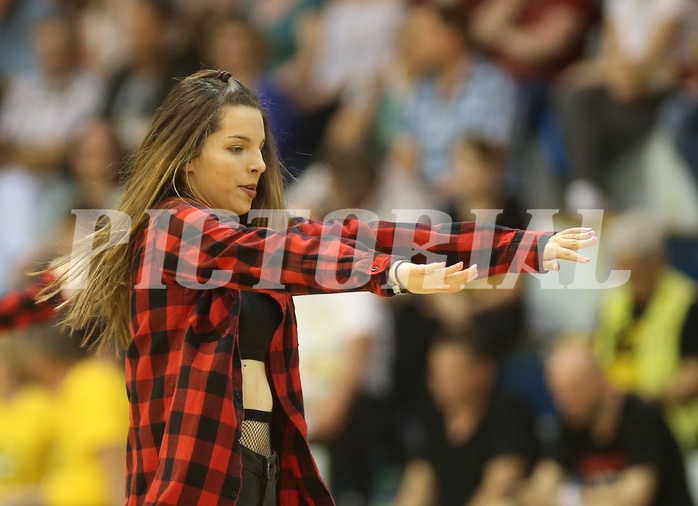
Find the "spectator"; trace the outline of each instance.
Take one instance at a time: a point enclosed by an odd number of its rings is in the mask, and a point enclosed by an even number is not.
[[[378,161],[368,149],[355,149],[349,150],[333,148],[326,148],[321,154],[317,163],[312,164],[286,192],[288,202],[295,209],[309,209],[311,219],[324,220],[329,213],[346,209],[363,209],[375,212],[379,205],[377,191]]]
[[[438,188],[443,200],[447,202],[446,209],[454,221],[473,220],[485,221],[512,228],[527,228],[530,218],[516,198],[507,192],[504,181],[508,150],[481,139],[466,137],[455,146],[448,180],[439,181]],[[448,298],[437,295],[425,301],[449,328],[463,332],[473,327],[486,337],[482,344],[494,355],[502,358],[517,344],[521,342],[524,329],[523,280],[520,276],[513,286],[506,288],[499,286],[503,279],[494,277]],[[486,217],[474,214],[474,210],[485,210],[499,214]]]
[[[436,341],[429,353],[428,378],[431,395],[440,413],[430,428],[422,455],[410,462],[406,469],[396,502],[398,506],[431,504],[467,506],[500,504],[507,498],[513,486],[526,476],[536,457],[537,446],[532,417],[520,402],[499,392],[494,385],[497,374],[497,363],[488,355],[477,350],[471,343],[459,336]]]
[[[447,203],[447,209],[455,221],[476,219],[475,210],[493,210],[500,209],[501,213],[496,216],[496,224],[512,228],[527,228],[530,219],[518,199],[509,192],[505,184],[505,171],[509,152],[505,147],[475,136],[468,135],[454,145],[449,172],[451,177],[448,182],[444,179],[438,181],[439,192]]]
[[[474,41],[486,50],[503,66],[519,80],[532,83],[549,80],[568,65],[581,57],[587,29],[592,19],[593,7],[593,0],[504,0],[484,1],[480,0],[476,6],[471,6],[471,31]]]
[[[363,79],[370,81],[391,54],[402,11],[401,3],[397,0],[336,0],[304,15],[299,25],[297,51],[293,58],[278,72],[284,89],[303,110],[301,121],[297,129],[297,149],[304,153],[313,153],[325,139],[325,132],[328,122],[338,107],[341,94],[351,82]]]
[[[137,148],[150,125],[151,117],[175,82],[173,78],[188,73],[183,69],[178,69],[174,50],[167,35],[174,22],[174,12],[166,0],[136,0],[133,9],[131,22],[128,28],[129,54],[126,63],[108,79],[106,98],[102,112],[104,119],[113,123],[121,148],[131,152]]]
[[[242,1],[236,0],[175,0],[175,5],[180,17],[188,20],[190,24],[198,34],[197,39],[206,38],[205,30],[212,20],[226,18],[240,14],[241,6]]]
[[[299,331],[299,343],[304,353],[301,370],[310,441],[314,443],[313,453],[324,452],[329,458],[328,469],[321,469],[338,504],[369,504],[377,490],[373,478],[379,464],[386,465],[391,461],[394,445],[390,444],[395,435],[391,425],[389,402],[392,386],[391,368],[394,343],[391,317],[387,304],[366,294],[347,293],[294,298]],[[296,209],[310,209],[312,219],[324,220],[329,213],[345,209],[372,209],[371,201],[377,173],[377,163],[366,150],[348,151],[327,149],[322,158],[325,163],[319,162],[308,167],[287,195],[289,204]]]
[[[41,22],[35,29],[35,48],[40,65],[40,71],[16,77],[12,80],[0,109],[0,210],[4,216],[22,216],[22,220],[3,220],[0,230],[0,235],[3,239],[0,249],[0,292],[6,290],[14,269],[23,256],[30,254],[38,238],[50,230],[56,219],[69,205],[67,186],[59,170],[65,164],[70,144],[78,133],[97,112],[102,90],[101,84],[97,78],[81,71],[77,65],[74,26],[64,17],[51,17]]]
[[[637,397],[621,393],[608,384],[587,343],[567,341],[557,346],[549,358],[547,368],[548,382],[562,420],[555,455],[538,464],[522,498],[525,506],[546,506],[564,504],[604,505],[691,506],[681,453],[666,424],[657,410]]]
[[[468,43],[465,11],[460,7],[428,4],[414,7],[411,13],[413,51],[422,78],[417,86],[413,100],[406,109],[406,130],[397,141],[389,162],[391,166],[414,175],[430,188],[447,175],[450,162],[449,158],[456,143],[465,136],[476,135],[494,144],[509,145],[513,126],[516,104],[514,85],[504,72],[473,53]]]
[[[128,412],[126,396],[123,390],[123,373],[112,363],[106,360],[87,356],[75,337],[69,337],[59,331],[53,324],[36,326],[26,332],[22,339],[23,355],[30,375],[53,390],[55,405],[52,416],[55,440],[46,474],[39,486],[17,489],[2,502],[3,506],[49,505],[72,506],[120,505],[124,502],[124,481],[123,464],[125,457],[125,443],[128,426]]]
[[[128,38],[123,35],[134,20],[133,14],[134,0],[92,0],[84,2],[79,2],[75,10],[77,36],[79,37],[81,62],[84,68],[104,78],[108,77],[126,62],[128,51]]]
[[[516,152],[513,169],[525,173],[525,168],[516,166],[524,147],[524,142],[530,134],[536,135],[548,165],[557,175],[568,170],[563,147],[559,121],[552,108],[551,91],[555,79],[562,70],[582,56],[584,44],[595,13],[594,0],[501,0],[487,1],[477,0],[471,7],[472,13],[470,26],[473,39],[517,80],[519,92],[519,114],[514,148]]]
[[[251,21],[263,34],[264,38],[270,44],[270,53],[266,66],[267,70],[275,70],[285,63],[297,52],[297,39],[300,28],[301,20],[306,13],[318,8],[323,4],[323,0],[241,0],[241,8],[243,16]]]
[[[378,69],[374,78],[370,79],[363,75],[349,80],[346,90],[342,93],[338,110],[329,122],[326,141],[330,146],[347,150],[358,149],[363,146],[368,146],[382,157],[386,155],[404,125],[403,114],[412,93],[417,71],[415,55],[417,52],[412,43],[413,22],[411,16],[403,16],[402,26],[397,35],[395,47],[387,61]]]
[[[299,334],[299,344],[304,353],[301,368],[309,440],[314,444],[313,452],[326,451],[329,457],[329,470],[324,469],[324,477],[328,479],[332,494],[338,504],[368,505],[374,497],[376,470],[389,461],[391,432],[388,400],[390,392],[390,371],[393,343],[390,315],[386,303],[363,293],[344,293],[331,295],[323,294],[294,298]]]
[[[37,174],[55,171],[64,163],[68,144],[76,133],[94,113],[101,96],[101,86],[95,77],[81,72],[78,66],[76,41],[73,24],[66,18],[58,16],[42,20],[35,29],[35,50],[40,67],[38,72],[18,76],[10,82],[0,114],[1,161],[6,165],[17,166]]]
[[[311,101],[311,105],[334,100],[350,81],[363,78],[370,81],[378,70],[388,59],[392,52],[403,9],[400,0],[333,0],[319,10],[305,16],[302,27],[302,43],[294,60],[285,73],[286,86],[302,101]],[[308,87],[315,91],[314,97],[308,97]]]
[[[32,29],[36,23],[51,13],[51,3],[47,0],[0,0],[0,98],[3,86],[5,80],[13,76],[27,73],[36,69],[37,63],[32,49]]]
[[[673,131],[677,147],[685,159],[694,175],[698,181],[698,143],[694,140],[698,139],[698,4],[692,2],[686,16],[686,46],[683,52],[683,69],[684,77],[682,85],[663,108],[662,114],[664,123]]]
[[[684,451],[695,450],[698,446],[698,301],[695,281],[671,267],[668,263],[664,239],[659,225],[649,217],[636,213],[629,213],[617,219],[608,235],[615,268],[628,270],[632,273],[628,283],[609,292],[601,307],[600,319],[594,342],[599,359],[612,384],[623,391],[637,394],[663,406],[670,426]],[[643,244],[639,246],[636,239],[639,232],[643,237]]]
[[[81,133],[71,149],[69,156],[69,168],[73,177],[73,200],[76,207],[87,209],[113,208],[119,195],[118,177],[123,159],[123,154],[119,147],[113,128],[109,123],[102,121],[95,121],[87,126]]]
[[[654,126],[659,106],[674,82],[672,58],[677,47],[677,37],[686,4],[684,0],[610,0],[605,3],[602,51],[596,60],[581,63],[568,70],[565,84],[561,89],[558,104],[572,176],[566,199],[569,208],[598,208],[604,204],[603,186],[611,163],[643,139]]]
[[[48,457],[52,441],[52,403],[50,394],[46,388],[30,382],[21,366],[22,349],[17,341],[22,338],[20,334],[0,340],[0,505],[16,488],[37,486],[43,477],[49,464]]]
[[[300,172],[300,162],[297,158],[294,133],[297,129],[295,125],[299,118],[298,108],[284,91],[273,76],[263,70],[267,54],[267,45],[262,35],[254,26],[240,18],[230,17],[222,17],[210,23],[203,41],[203,58],[210,68],[226,70],[230,72],[240,81],[249,86],[257,92],[268,116],[277,142],[277,147],[286,168],[295,173]]]

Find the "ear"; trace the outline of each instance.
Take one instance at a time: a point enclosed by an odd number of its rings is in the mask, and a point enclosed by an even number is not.
[[[186,162],[185,166],[184,167],[184,172],[188,175],[189,175],[195,172],[198,166],[198,157],[195,157]]]

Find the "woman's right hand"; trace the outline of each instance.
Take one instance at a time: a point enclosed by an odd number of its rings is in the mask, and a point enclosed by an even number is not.
[[[410,292],[417,294],[448,293],[454,293],[463,289],[466,283],[477,278],[478,274],[476,263],[466,269],[462,261],[447,267],[445,262],[425,264],[416,264],[406,261],[394,263],[389,272],[391,280]]]

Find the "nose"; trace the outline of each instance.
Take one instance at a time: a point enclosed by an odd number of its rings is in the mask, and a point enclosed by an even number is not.
[[[263,173],[266,169],[266,164],[261,150],[259,150],[252,161],[250,168],[251,171],[255,173]]]

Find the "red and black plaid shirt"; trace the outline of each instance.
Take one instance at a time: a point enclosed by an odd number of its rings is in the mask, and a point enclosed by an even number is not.
[[[429,227],[421,225],[351,220],[322,223],[296,220],[281,234],[262,228],[249,228],[191,203],[176,201],[165,206],[171,214],[164,226],[153,221],[137,252],[133,270],[131,308],[133,341],[127,353],[127,373],[132,425],[129,435],[127,492],[129,505],[186,505],[235,504],[241,484],[241,460],[238,442],[243,414],[241,361],[237,340],[240,291],[261,283],[281,283],[284,287],[267,291],[283,308],[283,320],[272,339],[266,366],[273,397],[272,442],[280,457],[280,505],[334,504],[321,479],[308,447],[298,366],[299,362],[296,323],[291,295],[339,290],[331,285],[339,280],[352,289],[369,290],[378,295],[390,295],[381,282],[395,255],[426,259],[422,254],[410,255],[413,244],[435,243],[430,252],[444,254],[449,264],[461,260],[490,265],[488,274],[505,273],[514,262],[537,270],[543,246],[550,235],[467,223]],[[200,289],[187,285],[205,282],[215,270],[228,271],[216,288]],[[165,286],[138,287],[152,283]]]

